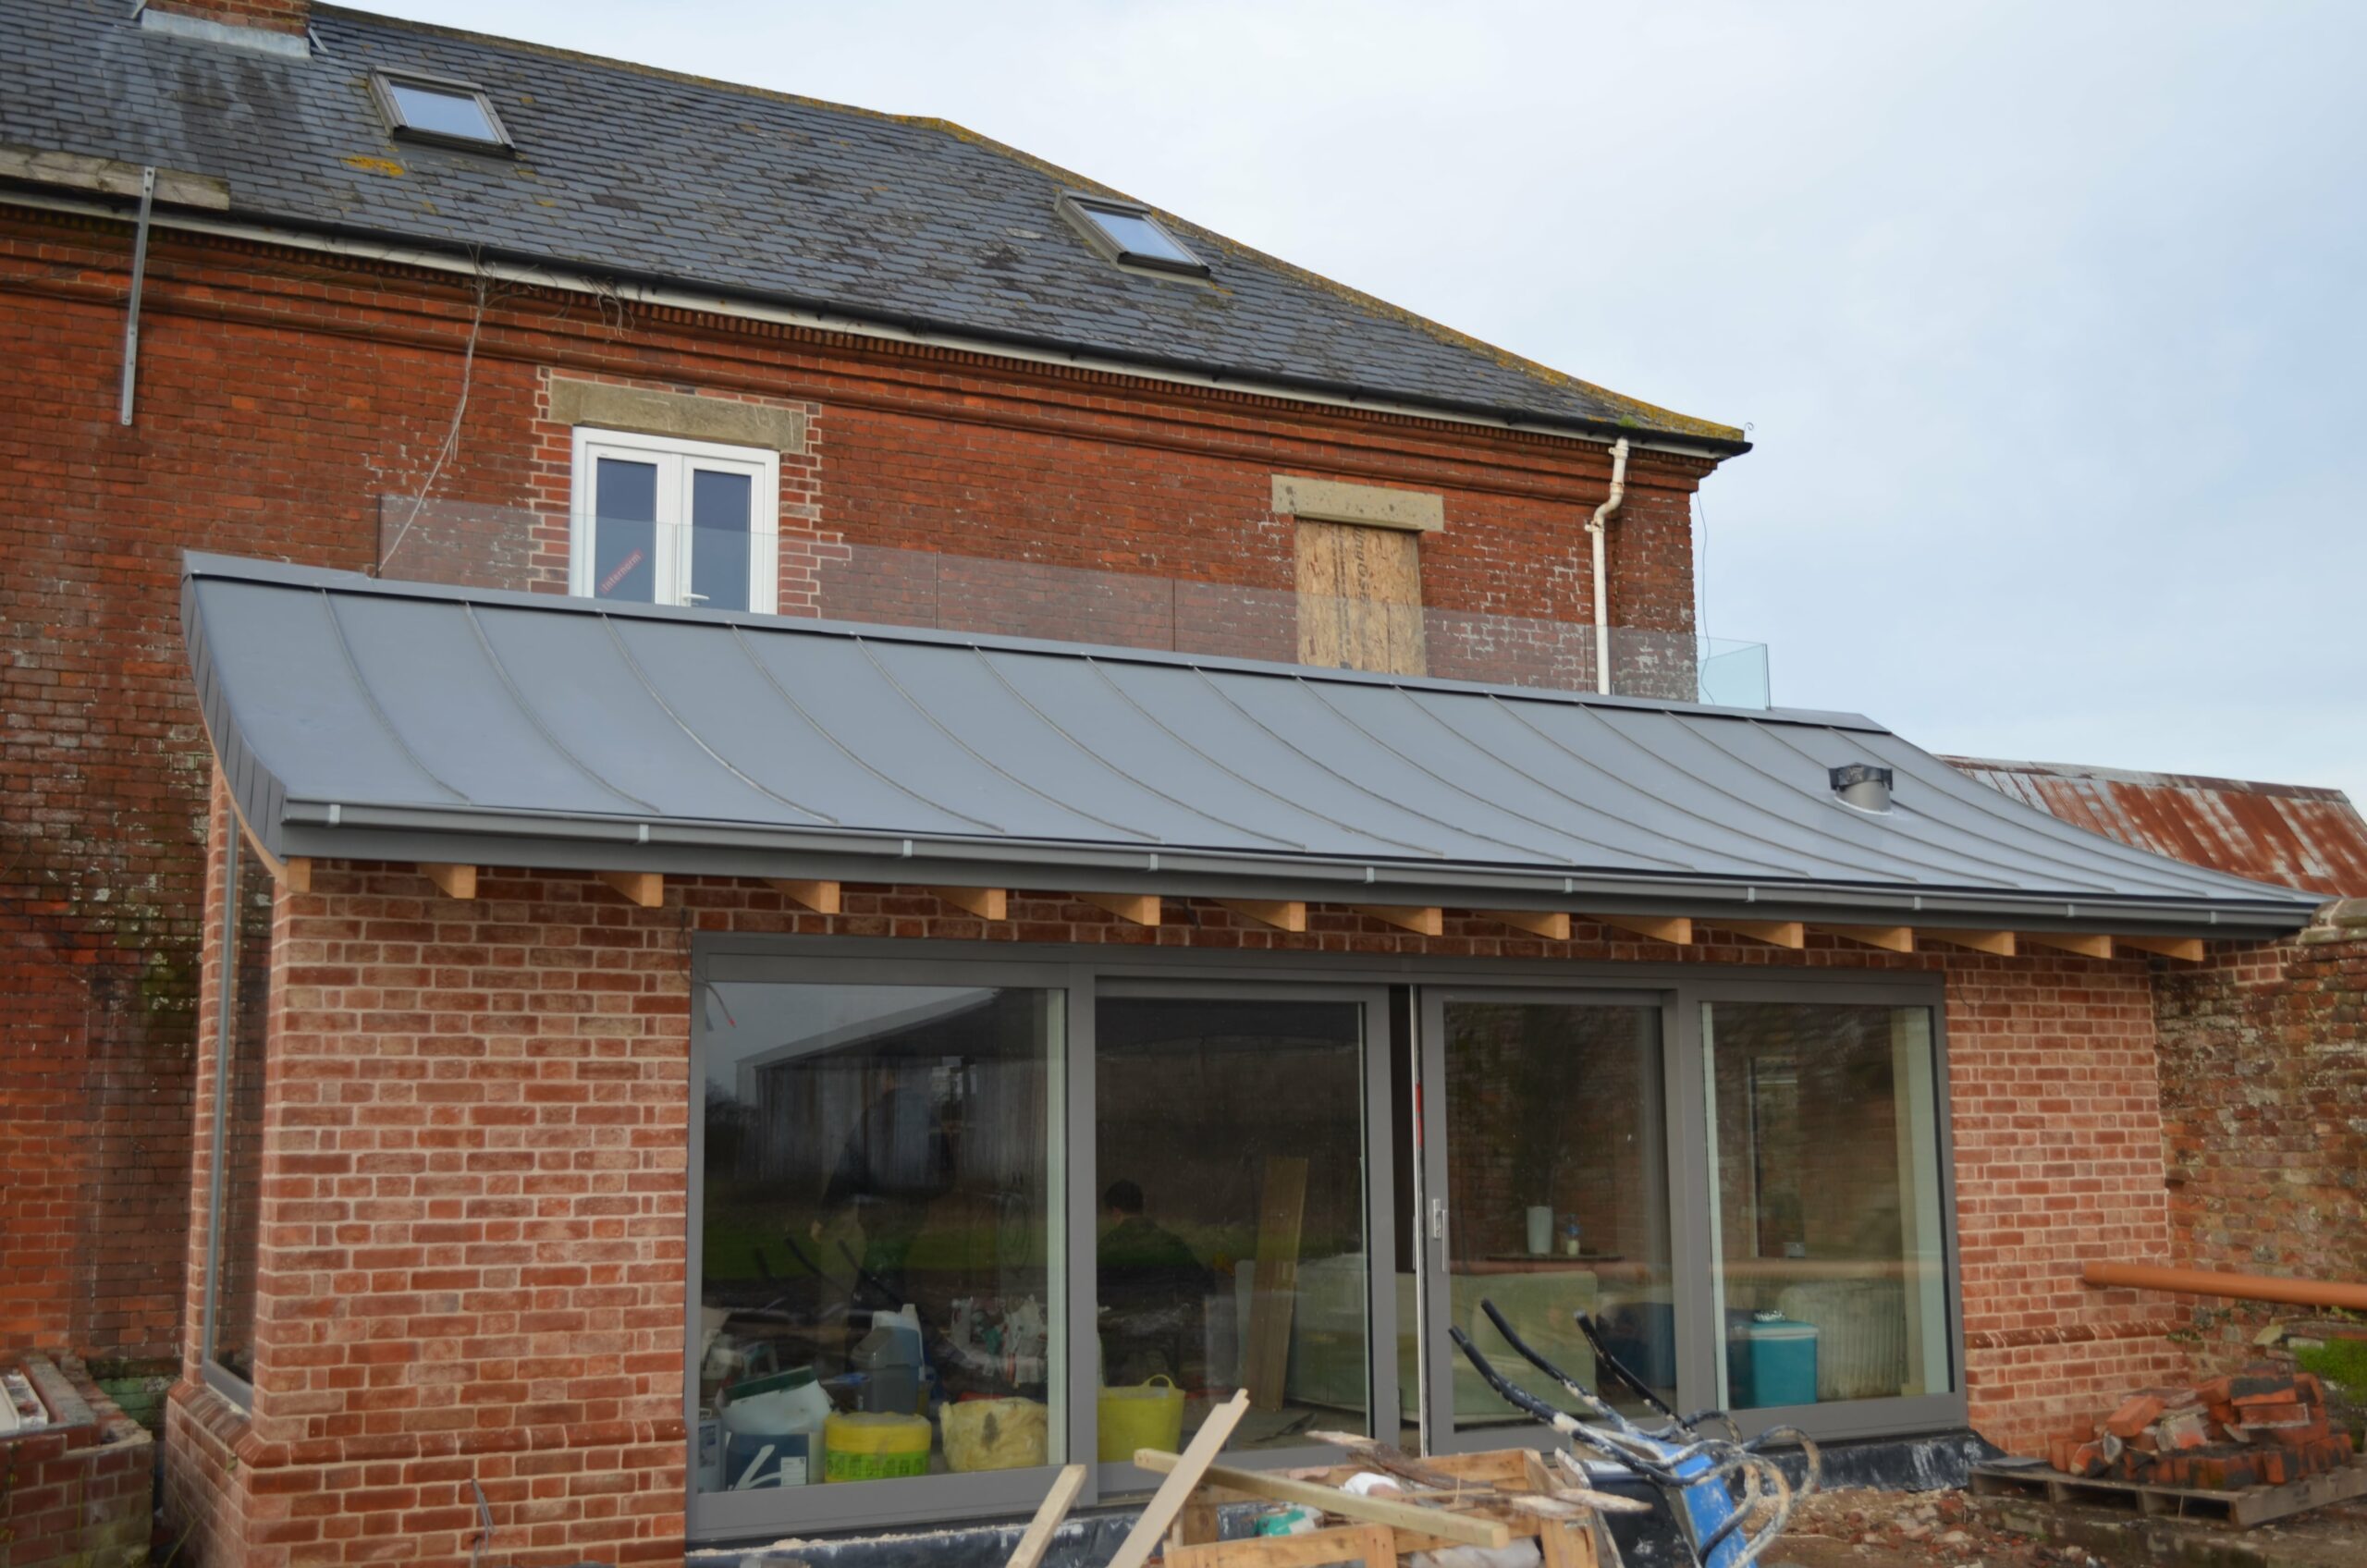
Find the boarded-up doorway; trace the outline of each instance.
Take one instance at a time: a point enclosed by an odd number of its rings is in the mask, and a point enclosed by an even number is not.
[[[1296,570],[1300,662],[1310,665],[1402,674],[1426,672],[1417,532],[1304,520],[1296,523]]]

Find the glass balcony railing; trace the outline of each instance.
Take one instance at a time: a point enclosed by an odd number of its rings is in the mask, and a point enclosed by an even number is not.
[[[792,534],[777,540],[778,612],[847,621],[1033,638],[1582,692],[1599,691],[1597,635],[1591,624],[1324,595],[1056,564],[812,542]],[[409,499],[389,497],[382,508],[383,576],[467,586],[531,589],[619,601],[748,609],[750,585],[767,576],[747,532],[636,522],[595,542],[590,567],[570,578],[565,524],[521,509],[432,504],[411,517]],[[1613,627],[1608,638],[1609,689],[1613,694],[1757,709],[1771,704],[1766,645],[1643,628]]]

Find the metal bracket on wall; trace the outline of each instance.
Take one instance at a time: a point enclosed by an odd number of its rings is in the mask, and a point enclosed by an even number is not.
[[[144,273],[157,171],[153,165],[143,166],[130,281],[117,423],[128,427],[132,423],[141,310],[144,280]]]

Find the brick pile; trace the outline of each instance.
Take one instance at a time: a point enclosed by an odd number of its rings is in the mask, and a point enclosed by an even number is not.
[[[2351,1437],[2330,1424],[2324,1384],[2312,1374],[2257,1368],[2192,1386],[2142,1390],[2093,1425],[2092,1431],[2052,1439],[2049,1458],[2055,1468],[2069,1475],[2219,1491],[2283,1485],[2348,1465],[2353,1457]]]

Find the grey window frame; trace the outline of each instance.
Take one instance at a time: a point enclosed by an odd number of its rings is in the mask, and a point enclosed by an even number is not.
[[[235,1052],[234,1029],[239,922],[239,870],[245,849],[242,827],[232,808],[222,813],[226,836],[219,956],[216,971],[216,1010],[206,1228],[199,1366],[202,1382],[244,1413],[252,1412],[253,1385],[215,1360],[225,1179],[225,1158],[231,1060]]]
[[[391,132],[404,141],[504,157],[515,156],[515,144],[486,91],[472,82],[412,70],[381,69],[371,72],[370,83],[373,98]],[[423,129],[411,124],[392,89],[398,83],[433,92],[472,97],[495,136],[492,141]]]
[[[1842,1003],[1853,1005],[1926,1008],[1930,1014],[1944,1286],[1951,1389],[1944,1393],[1734,1412],[1733,1418],[1746,1439],[1777,1426],[1795,1426],[1821,1441],[1961,1427],[1968,1423],[1960,1260],[1944,982],[1936,974],[1921,985],[1887,976],[1840,991],[1810,986],[1778,990],[1755,981],[1719,980],[1693,987],[1685,999],[1679,1044],[1686,1080],[1686,1117],[1690,1145],[1679,1154],[1686,1185],[1680,1201],[1703,1222],[1698,1285],[1687,1301],[1692,1310],[1680,1322],[1680,1377],[1686,1371],[1685,1347],[1693,1345],[1700,1360],[1693,1382],[1681,1384],[1686,1394],[1713,1398],[1717,1367],[1710,1358],[1723,1354],[1724,1334],[1715,1320],[1715,1293],[1710,1287],[1706,1229],[1711,1194],[1707,1070],[1702,1049],[1701,1010],[1717,1002]]]
[[[1379,1427],[1381,1439],[1393,1442],[1399,1399],[1395,1348],[1397,1329],[1393,1283],[1384,1291],[1373,1282],[1394,1277],[1394,1142],[1389,1135],[1392,1092],[1388,1055],[1392,1047],[1388,990],[1386,985],[1269,980],[1247,974],[1226,979],[1182,976],[1163,979],[1104,973],[1097,974],[1092,999],[1154,999],[1193,998],[1227,1000],[1343,1001],[1363,1007],[1365,1033],[1361,1041],[1365,1147],[1360,1151],[1367,1232],[1367,1420]],[[1228,1451],[1223,1457],[1228,1464],[1283,1468],[1336,1464],[1338,1450],[1306,1443],[1287,1448]],[[1127,1462],[1096,1462],[1093,1476],[1096,1500],[1147,1494],[1163,1479]],[[1098,1317],[1094,1270],[1083,1268],[1085,1323]],[[1098,1214],[1098,1170],[1085,1195]]]
[[[1345,992],[1369,993],[1368,1028],[1392,1030],[1387,987],[1412,986],[1411,1038],[1367,1050],[1367,1137],[1389,1131],[1388,1051],[1411,1050],[1420,1084],[1435,998],[1474,995],[1660,1000],[1663,1014],[1680,1405],[1714,1389],[1716,1358],[1723,1354],[1708,1282],[1709,1135],[1699,1018],[1705,1002],[1818,1002],[1921,1007],[1930,1012],[1952,1389],[1947,1393],[1743,1412],[1734,1417],[1746,1437],[1788,1423],[1822,1440],[1957,1430],[1968,1421],[1944,975],[1834,969],[1767,970],[1686,963],[1536,961],[808,936],[699,933],[692,938],[692,996],[710,981],[1036,987],[1064,991],[1063,1194],[1069,1366],[1093,1366],[1094,1278],[1075,1258],[1076,1239],[1096,1233],[1094,1011],[1098,997],[1195,991],[1291,999]],[[686,1494],[689,1537],[707,1545],[799,1531],[875,1529],[1031,1513],[1057,1469],[1050,1467],[746,1494]],[[683,1364],[685,1428],[694,1431],[700,1225],[703,1204],[706,1009],[692,1007],[689,1179]],[[1091,1378],[1067,1377],[1063,1430],[1071,1462],[1087,1464],[1083,1508],[1149,1490],[1131,1466],[1089,1461],[1096,1423]],[[1416,1158],[1416,1304],[1422,1340],[1420,1415],[1426,1448],[1459,1452],[1452,1433],[1436,1433],[1435,1368],[1446,1347],[1429,1345],[1432,1251],[1425,1237],[1428,1153]],[[1393,1251],[1392,1137],[1366,1150],[1367,1203],[1377,1243]],[[1373,1415],[1382,1382],[1394,1390],[1395,1329],[1367,1318]],[[1326,1451],[1275,1450],[1228,1454],[1229,1464],[1289,1465],[1328,1457]],[[1462,1449],[1542,1439],[1543,1427],[1504,1427]],[[1393,1291],[1368,1291],[1368,1314],[1393,1320]],[[1443,1106],[1427,1087],[1421,1094],[1425,1150],[1431,1119]]]
[[[1146,204],[1097,193],[1071,190],[1061,192],[1057,204],[1062,218],[1081,233],[1097,253],[1117,265],[1177,278],[1207,280],[1212,272],[1209,266]],[[1133,217],[1148,224],[1186,260],[1130,250],[1095,218],[1097,212]]]
[[[1077,965],[1046,961],[1025,950],[1006,949],[1001,961],[950,957],[938,961],[905,953],[877,958],[807,956],[780,950],[719,950],[722,941],[702,937],[693,940],[690,1074],[683,1410],[686,1432],[696,1432],[705,1189],[707,1012],[701,1001],[708,983],[863,986],[968,986],[1061,991],[1063,1022],[1061,1054],[1049,1075],[1065,1148],[1058,1154],[1058,1173],[1066,1183],[1061,1204],[1061,1270],[1066,1286],[1063,1341],[1050,1353],[1066,1358],[1059,1375],[1065,1392],[1059,1427],[1071,1454],[1091,1431],[1092,1398],[1072,1369],[1094,1365],[1089,1279],[1080,1339],[1078,1281],[1069,1257],[1080,1220],[1091,1234],[1091,1015],[1089,974]],[[727,1540],[799,1531],[940,1522],[1002,1513],[1027,1513],[1039,1503],[1060,1465],[707,1494],[687,1486],[686,1529],[689,1538]],[[1082,1136],[1085,1180],[1077,1173]]]
[[[1418,986],[1417,1001],[1422,1131],[1417,1184],[1418,1292],[1426,1327],[1451,1312],[1452,1204],[1441,1185],[1448,1155],[1443,1017],[1446,1007],[1455,1001],[1547,1003],[1611,1008],[1650,1008],[1659,1014],[1663,1090],[1663,1145],[1672,1167],[1679,1163],[1684,1109],[1674,1042],[1675,1015],[1681,1006],[1675,990],[1647,986],[1448,984]],[[1426,1452],[1443,1454],[1472,1452],[1526,1443],[1547,1448],[1560,1441],[1542,1423],[1504,1424],[1458,1432],[1452,1424],[1453,1371],[1458,1354],[1444,1342],[1417,1363],[1422,1373],[1421,1427]],[[1671,1290],[1679,1305],[1688,1301],[1686,1261],[1702,1238],[1693,1233],[1699,1226],[1680,1196],[1677,1170],[1669,1170]],[[1690,1341],[1678,1318],[1679,1390],[1689,1389],[1684,1359]],[[1447,1204],[1440,1226],[1429,1224],[1432,1203]],[[1701,1408],[1679,1397],[1680,1409]]]

